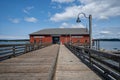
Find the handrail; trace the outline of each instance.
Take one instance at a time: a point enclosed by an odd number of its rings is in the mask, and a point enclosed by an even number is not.
[[[106,80],[119,80],[120,78],[120,55],[118,54],[111,54],[106,52],[102,52],[87,48],[85,48],[77,46],[70,44],[65,44],[65,46],[69,49],[80,59],[89,67],[103,78]]]
[[[31,43],[33,44],[10,44],[0,45],[0,61],[4,60],[5,59],[11,58],[25,53],[35,50],[45,47],[51,45],[51,43],[45,43],[39,44],[35,44]]]

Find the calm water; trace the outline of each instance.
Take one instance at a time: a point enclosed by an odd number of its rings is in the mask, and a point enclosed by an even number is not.
[[[14,42],[16,41],[8,42],[0,41],[0,44],[25,44],[30,42],[28,41],[22,41]]]
[[[100,41],[100,47],[101,49],[112,50],[116,50],[114,49],[120,50],[120,41]]]
[[[102,49],[111,50],[115,50],[115,48],[118,50],[120,50],[120,41],[100,41],[100,48]],[[25,44],[30,42],[28,41],[21,41],[15,42],[11,41],[13,42],[8,42],[0,41],[0,44]]]

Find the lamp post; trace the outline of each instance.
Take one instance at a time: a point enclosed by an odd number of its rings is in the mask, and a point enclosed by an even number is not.
[[[71,43],[71,34],[69,34],[70,36],[70,45]]]
[[[79,13],[76,21],[78,23],[82,22],[81,21],[79,15],[84,15],[85,18],[89,19],[89,48],[92,48],[92,15],[91,14],[88,16],[87,17],[85,13]]]

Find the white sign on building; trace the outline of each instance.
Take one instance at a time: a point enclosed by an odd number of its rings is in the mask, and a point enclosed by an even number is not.
[[[72,36],[72,38],[83,38],[83,36]]]
[[[34,36],[34,38],[44,38],[44,36]]]

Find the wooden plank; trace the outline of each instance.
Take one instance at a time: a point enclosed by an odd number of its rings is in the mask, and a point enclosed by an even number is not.
[[[90,69],[84,64],[72,53],[63,45],[60,46],[60,51],[59,53],[57,65],[56,72],[54,78],[54,80],[103,80],[98,76]]]
[[[55,62],[59,47],[58,45],[54,45],[44,48],[34,51],[27,53],[23,55],[20,55],[20,56],[5,60],[5,61],[0,62],[0,80],[46,80],[50,79],[50,76],[53,70],[53,69]]]

